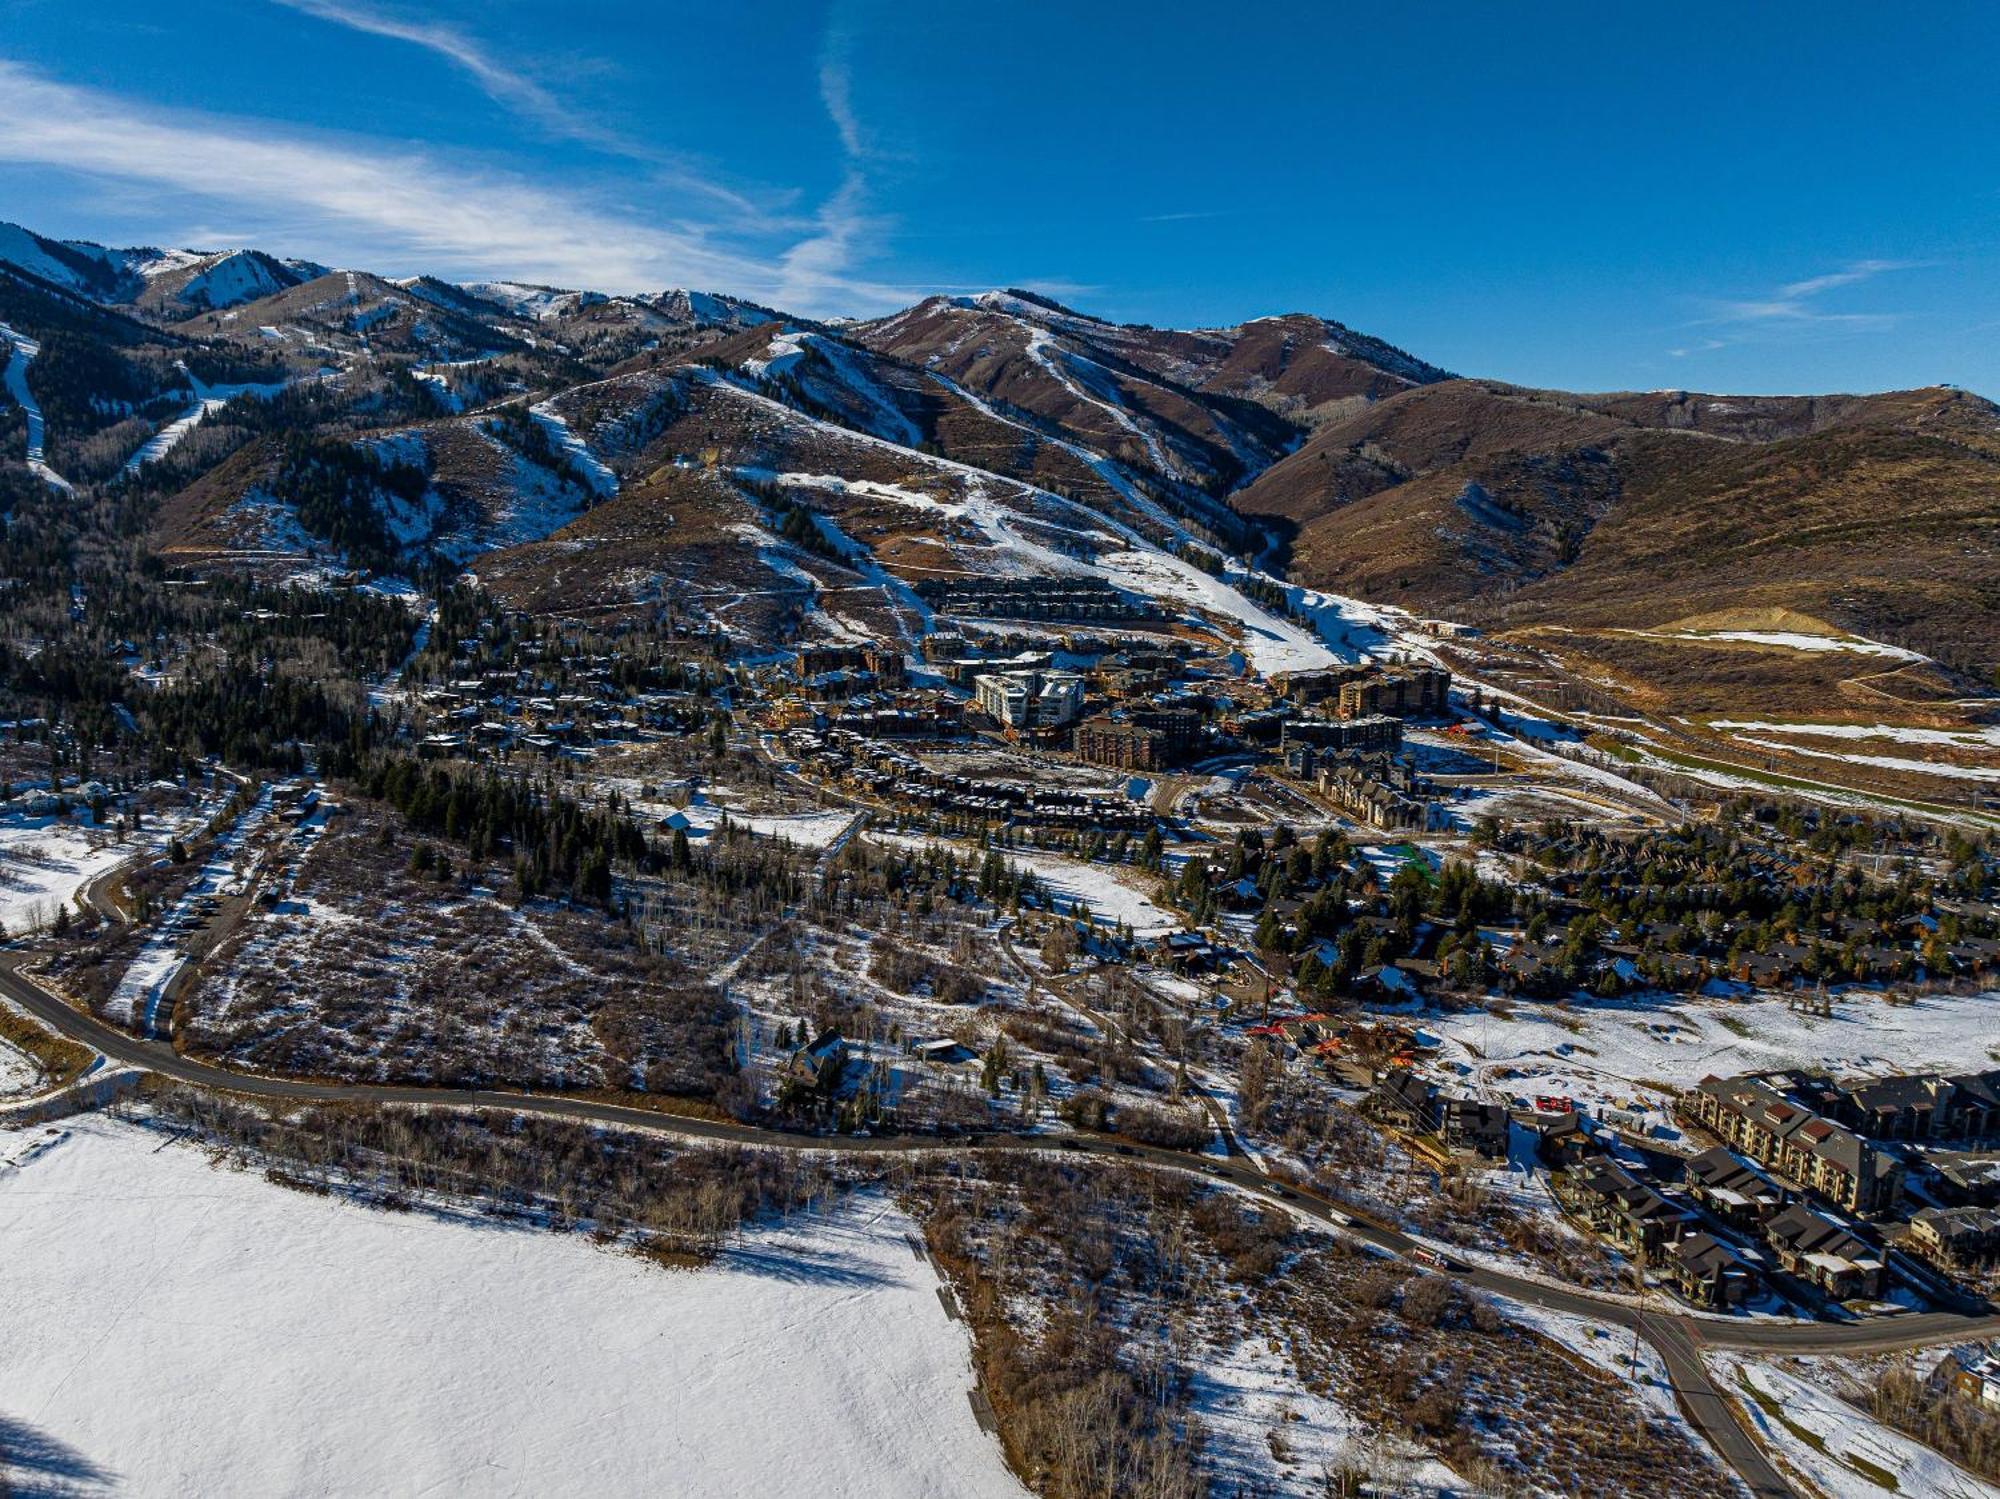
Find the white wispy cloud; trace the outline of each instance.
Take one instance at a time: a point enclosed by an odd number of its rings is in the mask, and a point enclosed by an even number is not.
[[[830,26],[823,39],[818,72],[820,96],[827,114],[834,126],[844,153],[852,161],[868,155],[869,145],[852,104],[851,38],[847,30]]]
[[[55,81],[16,63],[0,60],[0,159],[86,174],[127,193],[136,186],[157,192],[186,223],[222,220],[284,253],[352,256],[379,269],[430,270],[453,276],[501,276],[621,292],[687,285],[731,291],[808,313],[865,312],[903,304],[915,289],[883,285],[852,275],[857,238],[865,225],[856,190],[841,189],[801,237],[744,243],[695,218],[652,221],[478,162],[368,140],[290,132],[272,122],[148,108],[114,95]]]
[[[853,100],[852,31],[836,13],[822,34],[818,66],[818,84],[821,103],[837,137],[844,163],[840,185],[818,211],[810,233],[784,253],[778,297],[794,299],[829,275],[829,268],[850,264],[863,253],[864,247],[888,228],[887,221],[870,214],[869,168],[883,155],[858,115]]]
[[[1855,331],[1878,331],[1894,327],[1897,314],[1877,312],[1834,312],[1813,306],[1803,298],[1779,297],[1766,299],[1726,300],[1715,303],[1716,313],[1712,321],[1726,323],[1796,323],[1843,327]]]
[[[483,45],[450,24],[432,21],[413,21],[344,0],[272,0],[276,5],[365,34],[411,43],[442,57],[470,75],[491,99],[534,120],[557,134],[594,142],[616,140],[611,134],[566,106],[538,82],[494,57]]]
[[[1788,283],[1768,297],[1716,301],[1711,321],[1725,323],[1811,323],[1865,332],[1893,327],[1897,314],[1828,310],[1816,301],[1827,292],[1865,282],[1885,273],[1920,268],[1925,262],[1873,259],[1853,262],[1841,269]]]
[[[1866,258],[1837,269],[1786,283],[1767,296],[1733,299],[1711,299],[1705,303],[1706,313],[1693,326],[1720,330],[1708,337],[1667,351],[1672,358],[1684,358],[1778,335],[1785,330],[1859,333],[1887,331],[1897,326],[1901,314],[1884,311],[1859,311],[1828,308],[1819,300],[1830,292],[1867,282],[1884,274],[1922,268],[1932,262]]]
[[[1908,260],[1866,259],[1852,263],[1841,270],[1790,283],[1781,288],[1783,298],[1796,300],[1813,297],[1823,292],[1858,283],[1889,272],[1923,268],[1930,262]]]
[[[787,249],[780,258],[780,280],[770,300],[780,306],[809,306],[818,288],[838,279],[843,267],[851,264],[871,224],[862,206],[866,187],[859,173],[849,170],[840,187],[823,207],[814,231]]]
[[[490,47],[462,29],[445,22],[413,19],[348,0],[272,0],[273,4],[359,33],[405,43],[424,49],[468,75],[491,100],[546,134],[650,165],[667,174],[670,185],[712,198],[743,216],[746,222],[766,222],[769,211],[749,194],[694,171],[682,159],[618,131],[567,102],[521,68],[501,59]]]

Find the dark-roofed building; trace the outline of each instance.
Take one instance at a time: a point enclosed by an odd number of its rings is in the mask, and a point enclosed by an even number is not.
[[[1873,1140],[1925,1142],[1935,1140],[1976,1141],[2000,1132],[2000,1070],[1948,1076],[1936,1074],[1905,1074],[1818,1085],[1814,1090],[1816,1106]]]
[[[1406,1068],[1392,1068],[1380,1078],[1370,1101],[1371,1109],[1377,1119],[1393,1128],[1409,1133],[1428,1133],[1436,1129],[1438,1121],[1436,1088]]]
[[[1440,1101],[1440,1133],[1447,1144],[1456,1149],[1471,1149],[1488,1158],[1502,1159],[1508,1154],[1509,1114],[1505,1105],[1467,1097],[1447,1096]]]
[[[1847,1128],[1788,1097],[1758,1077],[1720,1078],[1708,1077],[1687,1095],[1686,1105],[1698,1121],[1732,1147],[1798,1185],[1850,1211],[1869,1214],[1887,1210],[1901,1194],[1902,1162],[1881,1152]]]
[[[1690,1159],[1684,1169],[1684,1185],[1695,1202],[1719,1220],[1738,1230],[1753,1230],[1786,1205],[1790,1197],[1767,1173],[1720,1145]]]
[[[1765,1235],[1782,1268],[1836,1299],[1879,1298],[1883,1288],[1885,1261],[1883,1254],[1845,1226],[1803,1204],[1795,1204],[1772,1217],[1765,1227]]]
[[[1919,1151],[1915,1154],[1929,1194],[1949,1205],[2000,1206],[2000,1155],[1990,1151],[1964,1152],[1932,1148]]]
[[[1666,1247],[1678,1241],[1696,1216],[1691,1211],[1672,1201],[1616,1163],[1598,1159],[1580,1165],[1557,1178],[1553,1188],[1560,1202],[1591,1229],[1608,1237],[1645,1263],[1652,1263]]]
[[[1748,1299],[1759,1283],[1759,1275],[1740,1252],[1705,1231],[1685,1235],[1666,1253],[1665,1268],[1680,1296],[1696,1305],[1714,1310],[1738,1306]]]
[[[1836,1090],[1838,1116],[1872,1140],[1929,1140],[1944,1133],[1951,1116],[1954,1086],[1943,1077],[1903,1075],[1868,1079],[1845,1085]]]
[[[1301,747],[1333,755],[1356,753],[1400,753],[1403,743],[1403,720],[1387,715],[1373,715],[1347,720],[1289,719],[1282,726],[1281,749],[1288,751]]]
[[[1907,1247],[1933,1263],[1950,1270],[1961,1271],[1984,1267],[2000,1257],[2000,1212],[1985,1207],[1957,1207],[1944,1209],[1926,1208],[1911,1216]]]
[[[848,1051],[844,1039],[837,1030],[828,1030],[794,1053],[788,1061],[785,1075],[788,1082],[824,1094],[831,1094],[837,1089],[848,1059]]]
[[[1452,673],[1441,667],[1418,665],[1398,669],[1376,670],[1340,684],[1337,711],[1343,719],[1385,714],[1403,717],[1432,717],[1446,713]]]
[[[1954,1076],[1948,1080],[1954,1089],[1949,1133],[1956,1139],[1975,1140],[1988,1138],[2000,1132],[2000,1070]]]
[[[1199,717],[1189,709],[1135,710],[1122,719],[1105,716],[1092,717],[1078,725],[1073,740],[1073,751],[1081,761],[1124,769],[1155,770],[1179,763],[1193,749],[1199,730]]]

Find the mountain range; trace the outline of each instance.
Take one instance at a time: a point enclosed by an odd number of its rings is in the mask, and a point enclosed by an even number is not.
[[[636,296],[508,283],[386,277],[257,252],[113,249],[0,224],[0,317],[11,353],[0,443],[0,483],[121,487],[145,498],[152,542],[170,563],[283,571],[328,564],[421,575],[464,569],[522,608],[577,612],[672,608],[704,619],[747,645],[918,632],[934,585],[957,577],[1066,575],[1245,624],[1266,665],[1294,664],[1330,598],[1462,621],[1651,709],[1741,707],[1767,689],[1864,716],[1891,702],[1948,711],[1987,690],[2000,666],[2000,408],[1948,386],[1872,395],[1736,396],[1674,391],[1572,394],[1453,374],[1381,339],[1306,313],[1187,331],[1112,323],[1022,290],[926,299],[887,318],[817,322],[720,294],[678,290]],[[1772,636],[1827,642],[1825,650],[1773,650]]]

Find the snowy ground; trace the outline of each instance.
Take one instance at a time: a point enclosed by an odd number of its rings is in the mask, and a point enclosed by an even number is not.
[[[545,431],[557,450],[574,465],[601,497],[616,494],[619,486],[616,474],[592,452],[583,439],[572,431],[550,402],[543,402],[531,408],[530,416]]]
[[[1435,1058],[1505,1096],[1560,1093],[1597,1106],[1637,1103],[1658,1123],[1663,1102],[1653,1082],[1684,1088],[1707,1076],[1798,1066],[1824,1067],[1837,1074],[1935,1069],[1960,1072],[1991,1067],[2000,1044],[2000,993],[1922,996],[1913,1005],[1891,1004],[1869,993],[1855,992],[1836,998],[1834,1016],[1823,1018],[1790,1011],[1782,999],[1693,999],[1664,997],[1558,1006],[1509,1000],[1507,1016],[1475,1011],[1423,1018],[1423,1030],[1442,1039]]]
[[[1380,1464],[1395,1445],[1369,1429],[1340,1403],[1302,1389],[1289,1357],[1270,1340],[1249,1337],[1225,1352],[1205,1356],[1194,1375],[1193,1403],[1209,1438],[1203,1461],[1220,1478],[1244,1491],[1295,1494],[1318,1492],[1321,1470],[1362,1459]],[[1418,1499],[1462,1491],[1462,1483],[1444,1464],[1413,1451],[1405,1458],[1389,1460],[1406,1485],[1396,1492]]]
[[[1636,1344],[1629,1331],[1590,1319],[1573,1316],[1506,1299],[1502,1306],[1509,1319],[1530,1327],[1612,1377],[1627,1383],[1655,1416],[1679,1426],[1697,1445],[1704,1445],[1686,1421],[1677,1404],[1663,1360],[1650,1343],[1640,1338]]]
[[[81,823],[75,819],[0,817],[0,930],[11,937],[46,926],[54,919],[58,907],[69,902],[79,887],[132,855],[137,845],[119,839],[111,830],[89,828],[86,813]]]
[[[686,808],[650,807],[646,810],[667,818],[677,811],[687,819],[690,836],[715,830],[726,816],[730,824],[760,836],[780,838],[804,848],[826,848],[855,820],[853,809],[831,809],[789,814],[769,814],[746,812],[699,794]]]
[[[1659,639],[1732,642],[1809,653],[1844,652],[1914,662],[1929,659],[1914,651],[1858,636],[1823,635],[1784,631],[1733,630],[1705,631],[1688,630],[1672,631],[1630,630],[1622,632]]]
[[[1317,635],[1260,607],[1229,584],[1177,558],[1157,551],[1135,549],[1104,556],[1100,570],[1121,586],[1163,600],[1187,604],[1235,622],[1243,630],[1242,651],[1261,675],[1322,668],[1342,659]]]
[[[1733,720],[1711,720],[1709,727],[1752,747],[1906,773],[1987,782],[2000,782],[2000,766],[1993,757],[2000,754],[2000,724],[1954,730],[1884,724],[1863,725]],[[1983,763],[1967,764],[1854,750],[1830,750],[1768,737],[1772,734],[1836,742],[1948,749],[1984,756]]]
[[[1973,1477],[1926,1447],[1878,1423],[1830,1393],[1770,1362],[1723,1356],[1712,1361],[1717,1384],[1739,1401],[1764,1444],[1805,1475],[1828,1499],[1879,1499],[1888,1493],[1948,1499],[2000,1499],[2000,1489]]]
[[[37,1086],[41,1078],[40,1068],[27,1056],[5,1042],[0,1042],[0,1099],[29,1091]]]
[[[1183,917],[1158,905],[1139,886],[1158,884],[1158,877],[1130,866],[1097,863],[1032,849],[1000,849],[1005,861],[1033,872],[1059,911],[1069,911],[1086,905],[1091,915],[1104,924],[1127,923],[1136,937],[1144,938],[1184,929]],[[866,834],[869,839],[915,849],[931,846],[956,848],[962,857],[975,862],[983,855],[975,846],[911,835],[871,831]]]
[[[23,1489],[71,1494],[637,1494],[898,1496],[1023,1494],[971,1414],[968,1337],[940,1306],[934,1273],[903,1240],[910,1223],[879,1198],[864,1197],[832,1215],[751,1233],[709,1270],[671,1273],[570,1237],[416,1214],[387,1214],[275,1187],[129,1125],[92,1119],[0,1138],[0,1254],[10,1290],[0,1317],[0,1428],[50,1466],[7,1474]]]
[[[213,796],[184,814],[150,819],[138,836],[120,837],[112,827],[92,827],[86,810],[77,810],[64,820],[49,816],[27,817],[0,806],[0,932],[14,937],[49,925],[61,905],[71,904],[83,885],[141,851],[164,849],[172,838],[201,825],[219,809],[222,799]]]
[[[205,418],[239,396],[247,395],[268,398],[282,391],[287,381],[207,385],[192,374],[182,362],[176,366],[188,382],[192,404],[173,420],[165,425],[134,452],[120,471],[120,477],[128,476],[141,468],[166,456]]]
[[[1963,729],[1946,730],[1885,724],[1862,725],[1792,721],[1734,720],[1711,720],[1709,726],[1717,730],[1739,730],[1853,740],[1883,740],[1904,744],[2000,749],[2000,725]]]
[[[1812,758],[1872,767],[1910,774],[1928,775],[1990,783],[2000,780],[2000,768],[1989,766],[1968,766],[1912,759],[1907,757],[1820,750],[1801,745],[1738,734],[1730,737],[1755,748],[1778,751]]]
[[[105,1015],[119,1025],[140,1024],[143,1034],[154,1034],[158,1006],[167,987],[187,962],[174,927],[176,919],[189,917],[198,902],[215,895],[234,880],[236,861],[250,835],[262,824],[272,808],[271,793],[267,788],[255,803],[214,844],[203,867],[173,907],[167,911],[132,960],[105,1007]]]

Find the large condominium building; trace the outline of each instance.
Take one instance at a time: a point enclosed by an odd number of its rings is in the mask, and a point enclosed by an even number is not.
[[[1343,719],[1385,714],[1401,717],[1433,717],[1446,713],[1451,676],[1447,669],[1427,666],[1411,666],[1371,673],[1343,682],[1338,689],[1337,711]]]
[[[1852,1131],[1798,1103],[1760,1079],[1708,1077],[1687,1096],[1687,1104],[1697,1120],[1733,1148],[1802,1187],[1850,1211],[1866,1214],[1883,1211],[1892,1206],[1901,1192],[1902,1162],[1879,1151]]]
[[[1058,671],[1024,671],[982,674],[972,679],[978,708],[1002,724],[1015,729],[1057,728],[1072,722],[1083,712],[1085,680],[1077,673]]]

